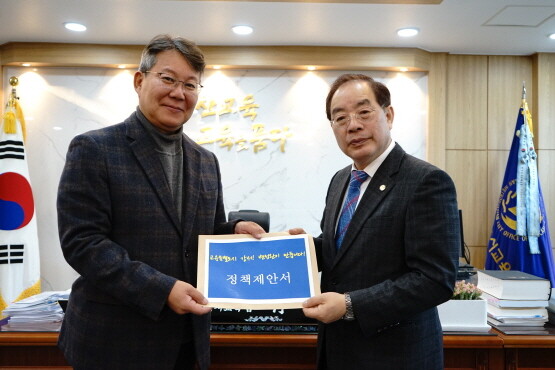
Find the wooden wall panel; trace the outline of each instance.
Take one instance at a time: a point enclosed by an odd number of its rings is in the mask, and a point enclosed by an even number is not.
[[[548,54],[542,53],[535,56],[534,63],[534,69],[537,89],[536,96],[537,96],[535,108],[536,115],[534,121],[536,127],[537,139],[536,147],[538,154],[538,171],[547,215],[548,225],[550,228],[550,234],[551,244],[555,251],[555,180],[555,134],[555,54]]]
[[[534,59],[534,63],[535,77],[537,89],[534,90],[537,99],[535,99],[534,112],[536,112],[534,119],[535,129],[538,137],[537,142],[537,149],[555,149],[555,54],[540,53]]]
[[[511,144],[519,108],[521,104],[522,96],[522,86],[524,81],[527,87],[527,100],[531,110],[534,101],[533,92],[534,81],[533,80],[532,57],[510,56],[489,56],[488,89],[488,95],[483,97],[488,103],[488,123],[487,130],[489,150],[508,150]]]
[[[469,246],[470,255],[470,259],[471,265],[478,269],[484,269],[485,265],[486,256],[486,252],[487,246]]]
[[[483,185],[484,181],[487,177],[487,152],[483,151],[447,150],[447,172],[449,173],[456,185],[458,205],[463,214],[463,224],[465,241],[468,246],[484,246],[487,242],[487,238],[490,232],[486,229],[487,219],[487,188]]]
[[[427,147],[426,160],[442,169],[446,169],[446,158],[445,146],[446,140],[446,92],[447,70],[447,54],[443,53],[437,53],[432,56],[430,70],[428,76],[428,92],[429,96],[428,111],[429,118],[428,123]]]
[[[448,60],[447,91],[447,112],[446,129],[447,133],[446,144],[447,149],[486,149],[487,141],[487,56],[471,56],[449,55]]]

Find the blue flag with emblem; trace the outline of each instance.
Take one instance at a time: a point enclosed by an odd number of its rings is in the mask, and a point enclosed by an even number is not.
[[[489,270],[517,270],[529,273],[550,280],[552,287],[555,287],[555,272],[547,219],[537,168],[536,154],[533,143],[533,130],[532,119],[526,101],[524,89],[522,104],[519,110],[517,121],[493,225],[491,236],[488,243],[485,268]]]

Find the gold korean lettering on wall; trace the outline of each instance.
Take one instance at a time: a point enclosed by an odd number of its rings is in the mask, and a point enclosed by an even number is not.
[[[234,98],[226,98],[221,103],[208,99],[202,99],[198,101],[196,109],[199,113],[201,120],[213,117],[219,118],[219,123],[207,125],[199,129],[200,134],[196,141],[199,145],[211,144],[215,144],[230,151],[234,149],[238,152],[251,150],[255,153],[268,149],[269,145],[279,145],[279,150],[284,154],[287,139],[291,137],[292,133],[287,125],[277,127],[267,128],[265,123],[255,123],[260,105],[255,102],[255,98],[253,94],[248,94],[242,100],[238,101]],[[235,122],[231,123],[225,123],[235,118],[234,115],[242,117],[249,126],[246,131],[242,123]]]

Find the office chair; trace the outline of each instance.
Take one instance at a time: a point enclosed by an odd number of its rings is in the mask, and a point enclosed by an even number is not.
[[[239,210],[237,211],[230,211],[228,215],[228,220],[230,221],[238,219],[241,219],[245,221],[251,221],[255,222],[261,226],[266,232],[269,232],[270,217],[268,212],[260,212],[257,210]]]

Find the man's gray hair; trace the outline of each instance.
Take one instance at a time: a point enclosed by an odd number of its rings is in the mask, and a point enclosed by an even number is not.
[[[202,52],[194,42],[181,37],[173,37],[167,34],[165,34],[156,36],[147,44],[143,50],[139,67],[139,71],[143,72],[150,71],[156,63],[157,59],[157,54],[163,51],[170,50],[176,50],[183,55],[195,71],[201,74],[203,73],[205,66],[204,56]]]

